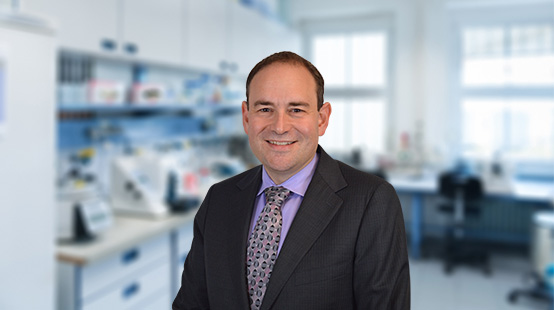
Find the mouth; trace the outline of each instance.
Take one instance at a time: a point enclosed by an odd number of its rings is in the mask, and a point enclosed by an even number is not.
[[[270,144],[279,146],[283,146],[290,145],[296,142],[297,141],[279,141],[269,140],[265,140]]]

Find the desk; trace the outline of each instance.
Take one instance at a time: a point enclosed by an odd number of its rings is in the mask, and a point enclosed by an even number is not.
[[[196,210],[183,214],[175,214],[162,219],[153,220],[120,216],[115,217],[114,226],[99,236],[92,242],[59,244],[57,248],[58,264],[57,263],[58,308],[79,310],[96,309],[168,309],[180,285],[180,277],[182,273],[183,258],[189,250],[192,239],[192,225]]]
[[[438,176],[430,174],[419,177],[412,177],[394,176],[387,180],[391,183],[398,193],[411,195],[411,200],[412,208],[411,212],[412,218],[410,228],[411,238],[409,246],[412,258],[419,259],[421,255],[422,229],[423,199],[425,195],[434,195],[438,194]],[[554,182],[528,181],[524,181],[512,180],[508,182],[501,182],[493,180],[485,180],[484,184],[486,196],[519,201],[546,203],[554,203]]]
[[[423,196],[427,194],[436,194],[438,191],[437,177],[433,176],[427,176],[425,177],[394,177],[389,180],[398,193],[405,193],[411,195],[411,211],[412,217],[410,230],[411,234],[410,246],[411,252],[411,256],[418,260],[420,256],[422,236],[421,231],[423,208]]]

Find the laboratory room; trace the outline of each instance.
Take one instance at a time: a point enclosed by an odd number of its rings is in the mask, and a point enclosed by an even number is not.
[[[324,99],[333,107],[326,132],[318,143],[332,158],[388,181],[399,196],[405,229],[413,310],[554,310],[554,0],[94,0],[0,0],[0,309],[82,310],[101,309],[170,309],[181,286],[184,263],[191,248],[195,215],[212,185],[259,165],[244,128],[242,107],[249,71],[263,58],[279,51],[293,51],[313,63],[325,79]]]

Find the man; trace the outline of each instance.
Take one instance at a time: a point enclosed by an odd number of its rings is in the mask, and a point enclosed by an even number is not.
[[[251,70],[246,83],[246,100],[242,104],[243,125],[253,152],[263,164],[211,187],[195,218],[193,243],[185,263],[181,288],[173,304],[174,309],[410,309],[409,269],[402,211],[394,189],[383,179],[361,172],[330,158],[318,144],[318,137],[325,133],[331,112],[331,105],[323,100],[323,78],[312,64],[294,53],[282,52],[266,57]]]

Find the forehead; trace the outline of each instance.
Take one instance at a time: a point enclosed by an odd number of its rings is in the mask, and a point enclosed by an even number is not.
[[[267,97],[279,98],[283,99],[292,97],[296,97],[300,100],[311,102],[312,101],[317,102],[316,85],[314,78],[306,68],[300,64],[278,63],[273,63],[259,71],[252,79],[250,87],[250,99],[254,101],[261,99],[267,100],[272,99]]]

